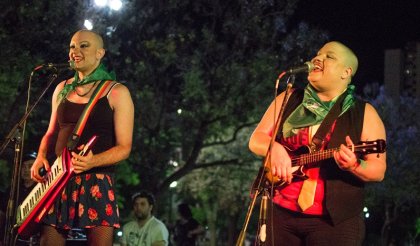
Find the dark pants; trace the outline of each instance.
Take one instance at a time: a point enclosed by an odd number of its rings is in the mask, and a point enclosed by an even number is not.
[[[267,239],[264,245],[267,246],[301,246],[305,245],[310,246],[338,245],[343,246],[358,246],[362,245],[363,240],[365,233],[365,225],[362,216],[356,216],[346,220],[334,226],[327,217],[311,216],[298,213],[282,208],[276,205],[275,204],[272,210],[270,204],[267,209]],[[273,233],[271,233],[271,223],[273,223]],[[272,212],[274,216],[270,216]]]

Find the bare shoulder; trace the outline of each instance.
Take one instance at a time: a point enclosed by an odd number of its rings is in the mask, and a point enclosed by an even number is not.
[[[110,103],[110,105],[114,108],[119,106],[117,105],[123,105],[127,106],[127,104],[132,104],[132,101],[129,89],[123,84],[116,82],[115,82],[110,85],[110,89],[108,90],[108,94],[107,96]]]
[[[109,85],[109,95],[107,96],[112,97],[121,96],[123,94],[127,94],[129,95],[130,93],[128,89],[124,84],[118,82],[114,82]]]
[[[370,104],[366,102],[363,127],[362,138],[364,140],[368,140],[377,139],[379,138],[384,139],[385,137],[385,128],[383,122],[375,108]]]
[[[378,117],[379,119],[379,115],[377,111],[374,107],[374,106],[369,103],[366,103],[365,110],[365,118],[368,117]]]

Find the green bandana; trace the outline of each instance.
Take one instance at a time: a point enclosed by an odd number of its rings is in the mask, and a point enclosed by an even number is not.
[[[65,84],[64,87],[59,94],[58,99],[60,101],[67,96],[67,94],[73,90],[78,86],[80,86],[95,82],[95,81],[104,80],[115,80],[115,73],[113,72],[109,73],[106,69],[104,65],[101,63],[93,72],[80,81],[79,80],[79,76],[77,70],[74,76],[74,81],[70,84]]]
[[[339,96],[328,102],[322,102],[319,98],[314,89],[308,84],[304,91],[304,95],[302,103],[294,110],[286,120],[283,126],[283,133],[284,137],[290,137],[296,134],[300,128],[320,124],[326,116],[329,111],[337,100]],[[349,109],[353,105],[355,100],[353,94],[355,86],[350,84],[344,93],[348,93],[344,98],[341,115]]]

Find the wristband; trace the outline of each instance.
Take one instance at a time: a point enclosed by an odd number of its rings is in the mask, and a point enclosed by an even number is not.
[[[367,162],[362,159],[357,159],[357,163],[353,169],[350,171],[354,171],[360,166],[362,166],[362,168],[366,168]]]
[[[357,159],[357,161],[355,165],[351,170],[351,171],[355,171],[361,164],[361,160],[359,159]]]

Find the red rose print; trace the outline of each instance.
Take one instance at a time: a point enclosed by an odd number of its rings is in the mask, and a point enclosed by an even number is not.
[[[109,204],[107,204],[106,207],[105,211],[107,216],[111,216],[113,214],[113,210],[111,205]]]
[[[98,216],[97,211],[95,209],[89,208],[88,210],[88,214],[89,218],[91,221],[99,219],[97,218]]]
[[[67,195],[64,191],[61,196],[61,200],[63,201],[67,201]]]
[[[77,199],[79,195],[77,190],[75,191],[73,191],[72,196],[72,201],[76,202],[78,199]]]
[[[109,190],[108,193],[108,197],[110,201],[114,201],[115,199],[114,192],[111,190]]]
[[[85,178],[87,182],[91,177],[91,174],[86,174]]]
[[[82,216],[84,212],[84,208],[83,204],[79,204],[78,216],[81,217],[82,217]]]
[[[104,220],[103,220],[101,224],[101,225],[105,226],[109,226],[110,225],[109,222],[108,222]]]
[[[78,185],[82,184],[81,183],[81,177],[80,176],[76,176],[75,179],[75,183]]]
[[[110,185],[112,186],[112,181],[109,175],[106,175],[106,177]]]
[[[83,185],[80,190],[80,195],[84,195],[85,193],[85,188]]]
[[[69,217],[70,219],[74,219],[75,215],[75,208],[73,207],[71,207],[69,213]]]
[[[97,201],[99,199],[102,198],[102,194],[99,189],[99,186],[97,185],[95,185],[91,187],[90,192],[92,197],[96,198]]]

